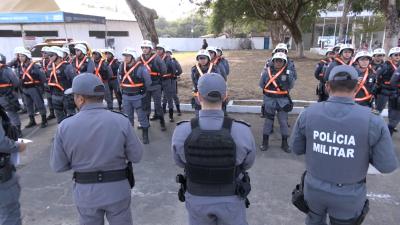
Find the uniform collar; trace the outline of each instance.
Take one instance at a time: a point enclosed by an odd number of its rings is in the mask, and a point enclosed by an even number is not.
[[[353,98],[347,97],[346,97],[330,96],[328,100],[328,102],[344,103],[356,104],[355,103],[355,102]]]
[[[224,117],[224,112],[221,110],[200,110],[199,113],[199,117]]]
[[[94,109],[105,109],[105,105],[104,107],[103,103],[91,103],[83,105],[81,109],[79,110],[82,111]]]

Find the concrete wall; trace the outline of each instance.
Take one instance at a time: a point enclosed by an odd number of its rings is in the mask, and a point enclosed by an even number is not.
[[[70,24],[47,24],[32,24],[23,26],[23,30],[31,30],[44,31],[49,30],[54,31],[54,30],[58,31],[58,37],[53,38],[63,38],[67,37],[76,40],[83,40],[88,42],[92,48],[105,48],[105,40],[101,38],[89,37],[89,31],[104,31],[106,28],[104,24],[74,23]],[[137,22],[119,21],[107,21],[107,31],[129,31],[129,37],[113,37],[108,36],[107,38],[115,38],[115,51],[119,58],[122,51],[127,47],[132,47],[140,51],[140,45],[143,39]],[[9,59],[11,58],[15,47],[23,45],[23,41],[22,38],[16,37],[17,38],[0,37],[0,52],[4,54]],[[0,30],[21,30],[20,25],[0,25]],[[29,41],[29,45],[32,42],[40,43],[45,39],[53,37],[37,37],[34,41]]]

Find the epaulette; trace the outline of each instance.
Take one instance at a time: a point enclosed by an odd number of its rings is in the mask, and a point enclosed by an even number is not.
[[[183,120],[181,121],[180,121],[176,123],[177,125],[178,126],[184,123],[189,122],[191,121],[187,120]]]
[[[240,123],[249,127],[251,127],[251,125],[245,121],[241,120],[235,120],[237,119],[233,120],[238,123]]]
[[[110,110],[111,112],[116,113],[122,115],[127,118],[128,118],[128,115],[127,115],[122,112],[114,110]]]

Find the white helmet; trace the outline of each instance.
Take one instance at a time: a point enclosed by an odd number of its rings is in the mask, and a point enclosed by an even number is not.
[[[211,60],[211,58],[209,52],[206,50],[202,49],[198,51],[196,55],[196,59],[197,61],[199,56],[204,56],[208,57],[209,60]]]
[[[325,55],[326,55],[330,52],[334,52],[334,48],[332,47],[328,47],[326,52]]]
[[[339,54],[341,54],[343,50],[348,49],[352,51],[354,54],[354,47],[350,44],[342,44],[339,51]]]
[[[282,49],[286,51],[287,54],[288,50],[288,49],[286,44],[285,43],[281,43],[277,44],[277,45],[273,51],[274,54],[278,49]]]
[[[221,52],[222,55],[223,52],[222,47],[216,47],[216,50]]]
[[[74,49],[78,49],[79,50],[85,55],[87,54],[87,49],[85,45],[83,44],[76,44],[74,47]]]
[[[162,48],[165,52],[167,48],[167,46],[163,44],[159,44],[155,47],[158,48]]]
[[[53,46],[48,48],[47,48],[46,52],[49,52],[54,53],[58,56],[62,58],[63,56],[63,52],[61,48],[57,46]]]
[[[287,58],[286,54],[281,52],[278,52],[274,54],[272,58],[272,62],[274,59],[282,59],[286,62],[287,62]]]
[[[165,52],[170,52],[172,55],[173,52],[171,48],[167,47],[165,48]]]
[[[17,46],[19,47],[15,47],[14,52],[14,54],[19,54],[26,50],[25,47],[21,46]]]
[[[371,61],[372,57],[372,55],[367,51],[361,51],[357,53],[354,59],[354,61],[356,61],[360,58],[364,57],[368,57]]]
[[[382,48],[378,48],[374,50],[372,55],[374,56],[377,55],[386,55],[386,53],[384,49]]]
[[[92,53],[99,53],[102,57],[102,51],[99,49],[94,49],[93,48]]]
[[[62,47],[61,50],[68,55],[70,55],[70,51],[69,47]]]
[[[153,47],[153,46],[152,42],[148,40],[144,40],[141,45],[140,47],[147,47],[152,49]]]
[[[128,55],[130,55],[135,59],[139,57],[139,54],[132,48],[126,48],[122,53],[123,56]]]
[[[398,53],[400,53],[400,47],[393,47],[395,48],[391,48],[389,51],[389,55],[388,53],[389,57],[393,54]]]
[[[49,51],[51,47],[47,46],[43,46],[45,47],[42,47],[41,52],[49,52]]]
[[[32,58],[31,53],[29,50],[26,49],[22,50],[22,48],[20,52],[17,53],[20,54],[24,55],[28,58],[31,59]]]
[[[206,48],[206,51],[211,51],[215,52],[216,55],[217,53],[217,49],[215,47],[211,46],[210,46]]]
[[[104,53],[111,53],[114,57],[115,55],[115,51],[113,49],[109,48],[107,49],[106,50],[105,48]]]

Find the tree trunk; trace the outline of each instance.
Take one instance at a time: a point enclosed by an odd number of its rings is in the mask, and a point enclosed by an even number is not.
[[[159,42],[158,37],[155,26],[154,20],[159,18],[158,17],[157,12],[153,9],[147,8],[140,4],[138,0],[126,0],[126,1],[132,12],[135,16],[140,28],[142,35],[145,40],[151,40],[154,44],[158,44]]]
[[[269,26],[271,35],[272,44],[274,48],[278,43],[283,42],[285,29],[283,29],[284,24],[280,21],[270,21],[266,23],[270,25]]]
[[[347,15],[349,12],[351,8],[352,0],[345,0],[343,8],[343,11],[340,23],[339,30],[339,42],[340,42],[345,39],[344,38],[346,29],[347,19]]]
[[[299,58],[303,58],[305,57],[304,52],[304,47],[303,43],[302,34],[301,30],[298,24],[294,23],[286,23],[285,25],[287,26],[295,42],[297,50],[298,56]]]
[[[315,17],[312,24],[311,36],[310,45],[312,49],[314,47],[315,35],[316,19]]]
[[[385,40],[384,47],[386,51],[393,47],[398,46],[398,34],[400,30],[400,26],[399,25],[400,21],[398,12],[396,8],[396,0],[383,0],[382,2],[384,14],[385,14],[386,21],[385,32]]]

